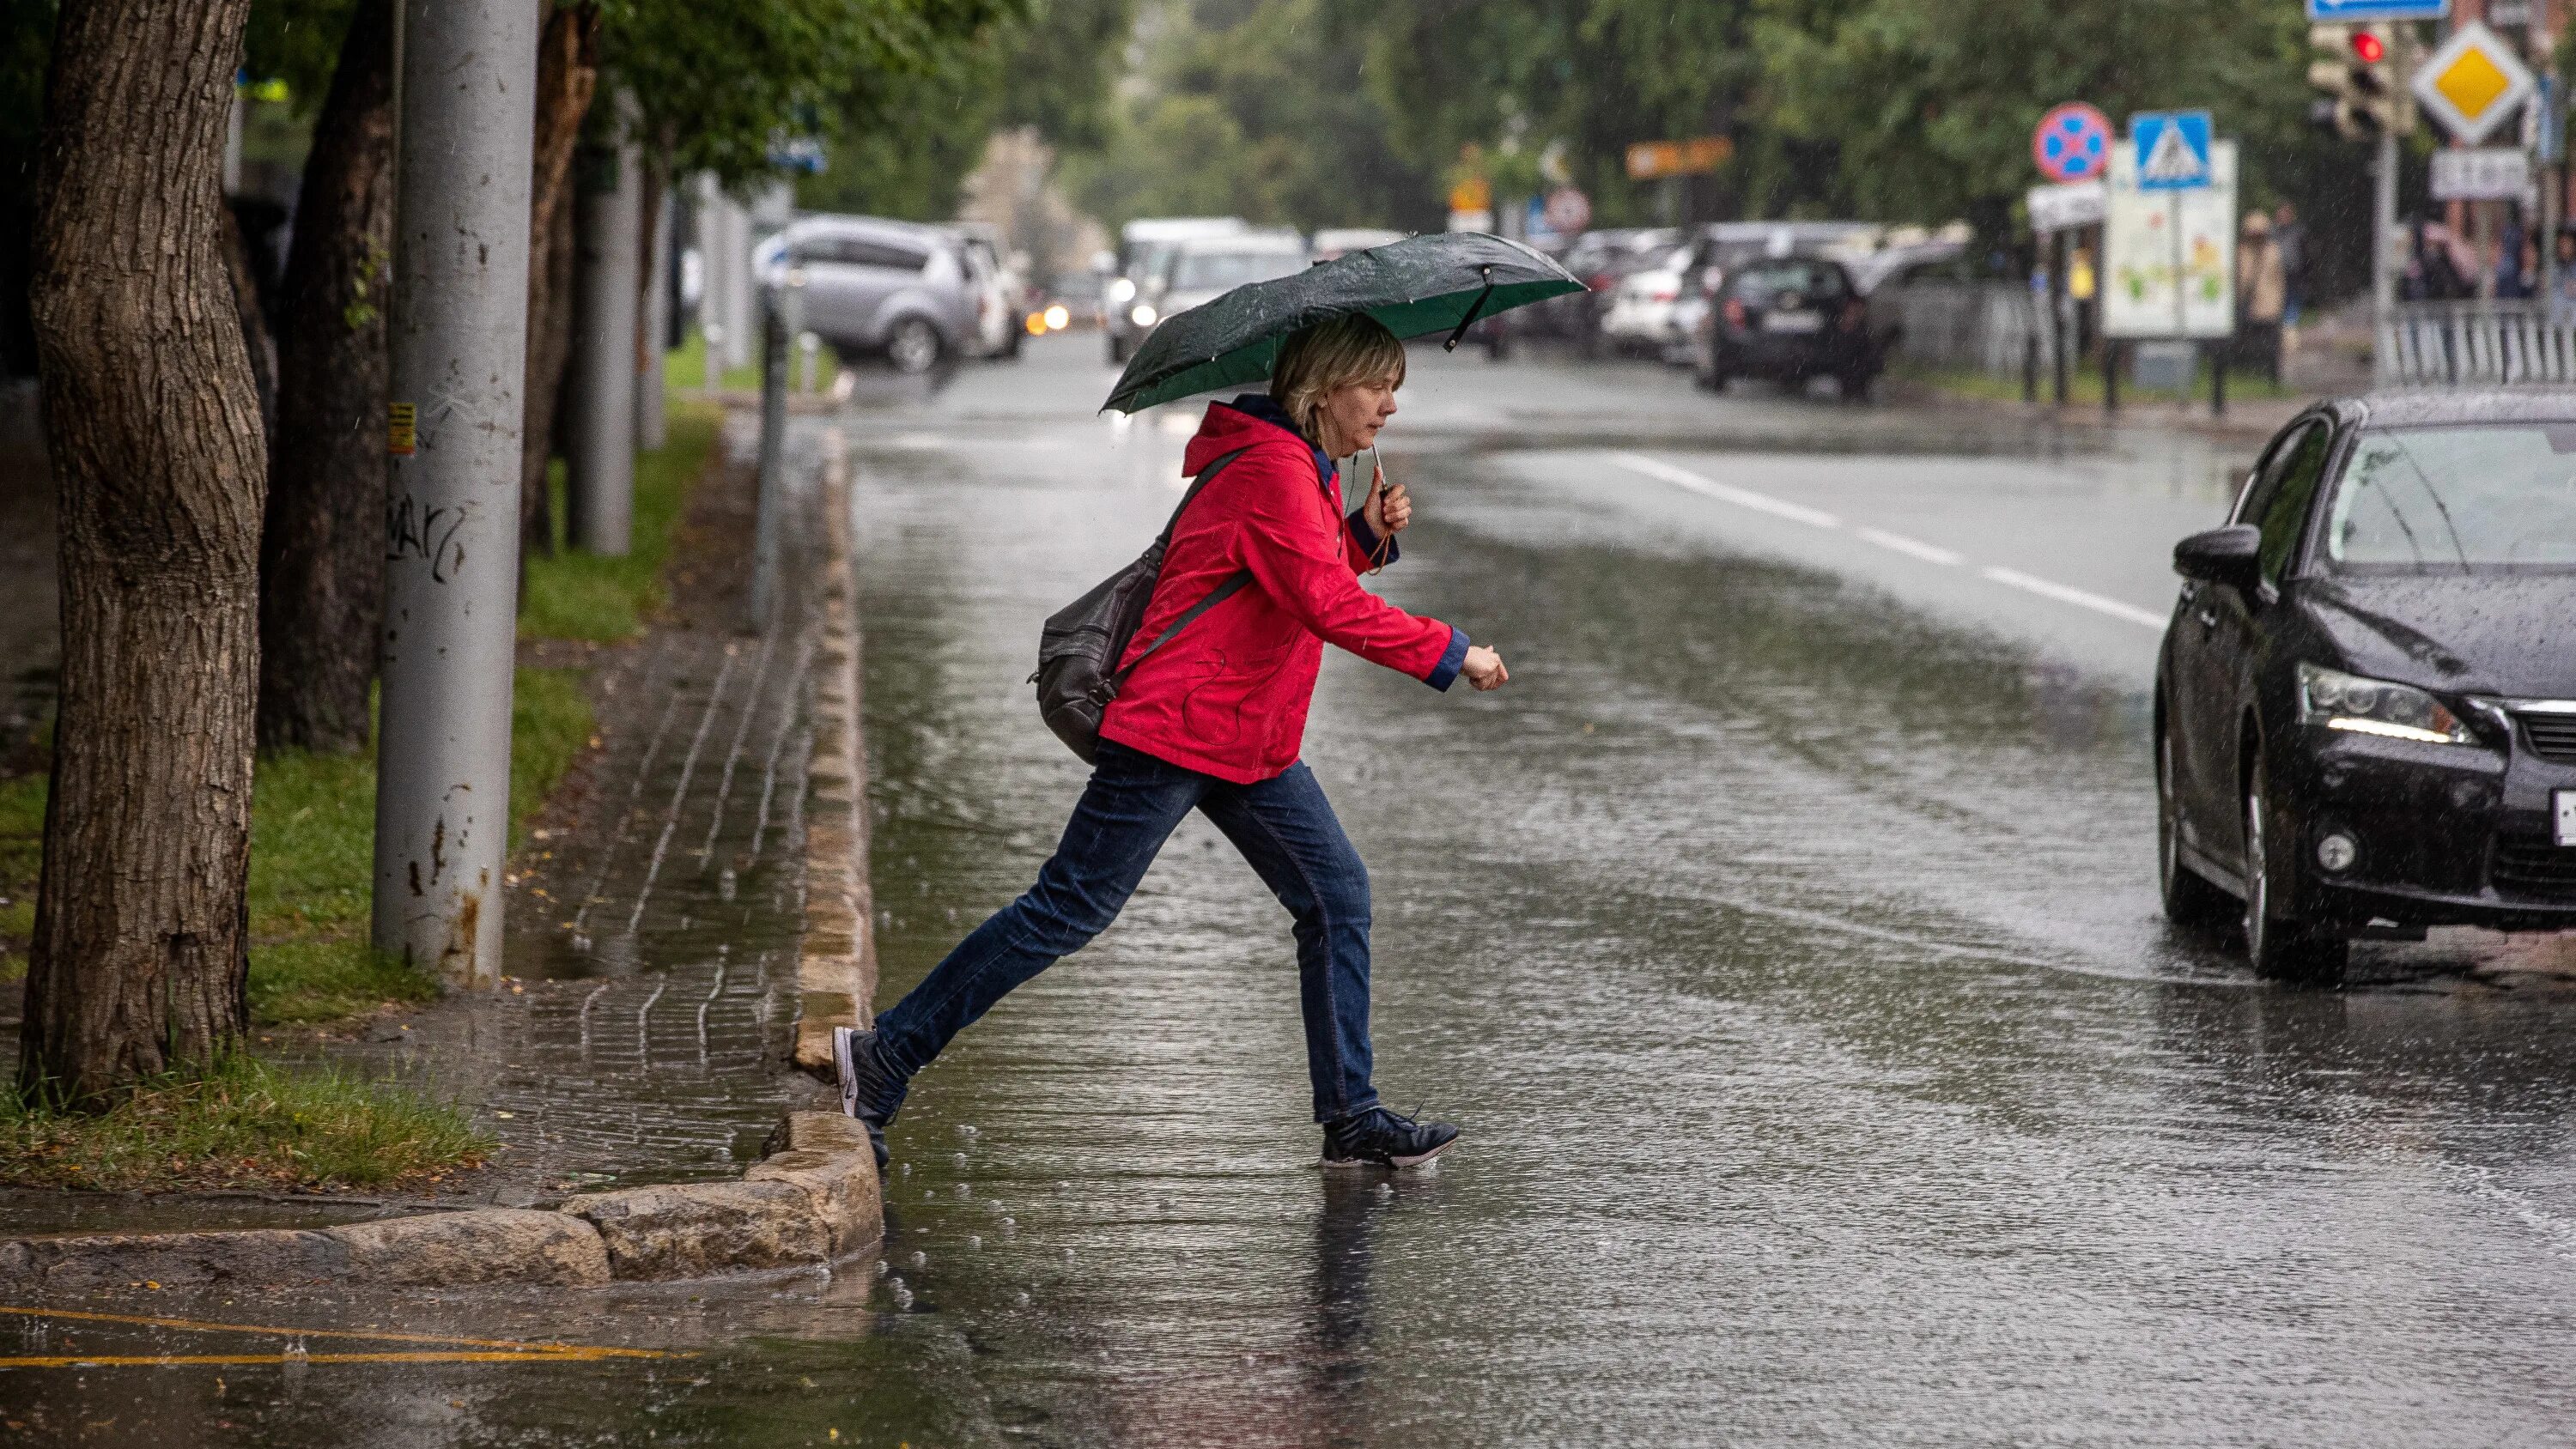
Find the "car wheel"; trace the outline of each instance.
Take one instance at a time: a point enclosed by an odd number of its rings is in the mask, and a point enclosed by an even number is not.
[[[1875,375],[1865,370],[1860,370],[1843,374],[1836,378],[1842,399],[1855,403],[1868,403]]]
[[[2157,751],[2159,882],[2163,910],[2169,922],[2185,928],[2210,929],[2226,923],[2235,904],[2226,893],[2182,863],[2179,852],[2180,821],[2170,733],[2160,734]]]
[[[2277,872],[2271,857],[2275,850],[2296,841],[2297,833],[2270,805],[2264,768],[2258,760],[2244,796],[2246,880],[2241,922],[2249,962],[2259,977],[2308,984],[2332,984],[2340,980],[2348,958],[2349,942],[2337,932],[2325,931],[2286,915],[2272,885]]]
[[[889,359],[898,373],[915,375],[929,371],[940,360],[942,341],[936,327],[924,318],[912,317],[898,323],[889,338],[887,349]]]

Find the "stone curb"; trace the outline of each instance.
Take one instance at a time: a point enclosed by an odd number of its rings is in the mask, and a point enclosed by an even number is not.
[[[793,1059],[799,1068],[827,1081],[833,1077],[831,1038],[834,1027],[864,1025],[878,976],[866,858],[865,766],[859,743],[860,702],[848,450],[842,430],[828,427],[822,434],[825,564],[822,575],[822,619],[814,666],[813,745],[808,770],[805,930],[798,971],[800,1009]]]
[[[322,1282],[400,1287],[451,1287],[508,1284],[577,1287],[823,1265],[869,1248],[884,1237],[881,1185],[866,1132],[838,1111],[796,1111],[784,1117],[770,1153],[737,1181],[659,1185],[574,1196],[554,1211],[496,1208],[414,1215],[314,1230],[266,1229],[0,1238],[0,1288],[21,1292],[62,1292],[145,1285],[168,1288]],[[800,1009],[793,1060],[808,1072],[831,1076],[830,1028],[862,1021],[877,975],[865,859],[864,766],[858,750],[857,641],[846,442],[837,427],[824,432],[825,565],[822,630],[816,653],[813,756],[809,766],[806,917],[799,971]]]
[[[858,1125],[836,1112],[791,1112],[782,1123],[779,1147],[738,1181],[655,1186],[576,1196],[554,1211],[496,1208],[408,1216],[313,1230],[265,1229],[0,1239],[0,1287],[22,1292],[81,1291],[146,1284],[163,1288],[280,1285],[317,1281],[397,1287],[454,1287],[511,1284],[569,1287],[699,1278],[730,1272],[821,1266],[863,1250],[883,1237],[880,1189],[869,1142]]]

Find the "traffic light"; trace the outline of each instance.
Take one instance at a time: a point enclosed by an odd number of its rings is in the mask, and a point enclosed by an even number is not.
[[[2307,74],[2316,96],[2311,105],[2311,121],[2349,140],[2366,141],[2387,133],[2403,134],[2413,123],[2411,100],[2398,76],[2400,37],[2395,27],[2383,24],[2319,24],[2311,28],[2311,46],[2318,53]]]

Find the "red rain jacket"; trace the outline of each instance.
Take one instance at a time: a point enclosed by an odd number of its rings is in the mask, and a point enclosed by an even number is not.
[[[1135,660],[1166,626],[1240,568],[1251,571],[1254,582],[1200,617],[1136,667],[1104,714],[1101,736],[1170,763],[1242,785],[1274,777],[1296,764],[1325,641],[1444,690],[1455,680],[1469,643],[1464,632],[1389,605],[1359,584],[1374,537],[1357,511],[1345,519],[1331,465],[1266,396],[1253,394],[1210,407],[1183,460],[1191,477],[1225,452],[1248,449],[1214,477],[1178,520],[1154,592],[1122,664]]]

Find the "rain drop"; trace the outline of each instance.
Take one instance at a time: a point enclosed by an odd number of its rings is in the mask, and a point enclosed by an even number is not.
[[[1016,1293],[1014,1302],[1018,1306],[1027,1307],[1031,1302],[1031,1296],[1026,1290]]]
[[[915,1251],[910,1258],[911,1265],[917,1269],[926,1267],[928,1261],[926,1253],[921,1251]]]
[[[970,1250],[979,1250],[983,1244],[983,1239],[978,1235],[969,1235],[967,1239],[967,1245]]]
[[[953,1160],[958,1166],[963,1167],[969,1163],[969,1155],[962,1151],[953,1154]]]
[[[960,1124],[957,1129],[958,1134],[963,1137],[972,1138],[978,1135],[978,1129],[970,1124]]]

